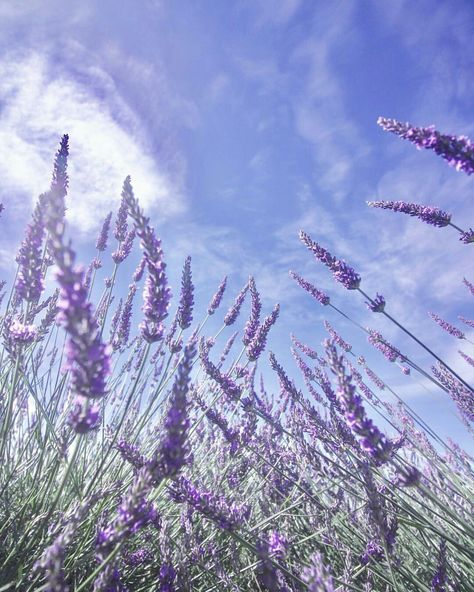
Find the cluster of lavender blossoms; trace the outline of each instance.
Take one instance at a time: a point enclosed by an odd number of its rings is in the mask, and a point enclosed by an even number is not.
[[[164,261],[160,241],[156,236],[154,230],[149,224],[149,219],[144,216],[133,193],[130,176],[124,180],[122,195],[122,203],[126,205],[129,214],[134,221],[137,234],[141,240],[141,245],[144,251],[143,256],[147,266],[148,274],[143,295],[144,303],[142,308],[145,318],[141,326],[142,337],[149,343],[153,343],[161,340],[164,332],[163,322],[168,315],[168,309],[171,297],[171,293],[166,276],[166,265]],[[125,240],[124,223],[120,218],[120,225],[117,220],[116,235],[120,240]]]
[[[320,245],[311,239],[311,238],[308,234],[301,230],[299,234],[299,238],[303,243],[313,254],[316,258],[327,266],[333,273],[334,279],[343,285],[347,290],[354,290],[359,287],[361,280],[360,276],[356,273],[354,269],[347,264],[344,260],[340,260],[334,257],[325,249]]]
[[[67,173],[68,139],[67,134],[62,139],[55,161],[51,189],[45,199],[45,211],[46,227],[49,233],[49,246],[58,269],[56,277],[61,289],[57,306],[59,311],[58,318],[65,328],[68,335],[66,350],[66,368],[69,372],[71,390],[75,397],[74,406],[69,419],[74,430],[79,433],[85,433],[97,427],[99,416],[99,408],[93,401],[103,398],[107,393],[106,384],[111,369],[110,362],[111,348],[102,342],[99,329],[93,313],[92,305],[88,300],[87,289],[84,284],[84,269],[74,265],[76,256],[70,245],[64,245],[64,232],[65,228],[64,215],[68,182]]]
[[[416,127],[408,123],[403,123],[393,119],[379,117],[377,122],[384,130],[395,134],[402,138],[410,141],[419,149],[430,149],[447,161],[451,167],[452,165],[457,171],[462,171],[469,175],[474,172],[474,146],[467,136],[455,136],[442,134],[435,129],[434,126],[424,127]]]

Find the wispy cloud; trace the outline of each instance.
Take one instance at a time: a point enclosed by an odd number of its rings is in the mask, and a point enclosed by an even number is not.
[[[48,53],[32,52],[6,55],[0,62],[0,75],[4,82],[0,90],[0,170],[3,198],[7,208],[25,208],[25,198],[32,199],[47,188],[53,154],[63,133],[69,133],[71,146],[69,220],[80,231],[84,233],[97,228],[106,211],[116,207],[124,177],[131,173],[136,192],[147,211],[167,217],[184,209],[183,197],[177,192],[172,179],[160,169],[147,145],[146,136],[139,119],[122,98],[110,76],[99,66],[77,66],[72,70],[65,65],[52,60]]]

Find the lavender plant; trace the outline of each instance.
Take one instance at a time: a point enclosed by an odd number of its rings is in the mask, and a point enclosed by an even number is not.
[[[263,354],[280,313],[278,305],[261,321],[262,298],[252,275],[226,314],[220,313],[227,277],[219,286],[202,319],[196,319],[190,256],[184,262],[179,299],[173,303],[161,242],[136,199],[128,176],[113,227],[116,247],[108,247],[112,215],[107,215],[96,243],[97,253],[88,270],[77,264],[77,255],[67,238],[68,136],[64,136],[54,162],[52,185],[40,198],[17,255],[18,271],[9,300],[1,306],[2,345],[0,379],[0,590],[88,591],[210,590],[428,592],[432,590],[471,592],[474,579],[473,458],[452,440],[444,442],[393,388],[385,373],[385,361],[400,365],[406,381],[421,375],[456,403],[462,422],[472,431],[473,389],[410,330],[402,328],[437,359],[431,372],[387,341],[378,330],[367,329],[332,304],[332,299],[294,271],[290,276],[334,318],[324,323],[330,337],[321,356],[316,346],[291,337],[292,353],[299,375],[279,362],[280,354]],[[300,239],[346,289],[361,293],[369,310],[400,328],[382,294],[372,298],[361,290],[361,275],[302,231]],[[383,119],[383,127],[435,151],[464,172],[471,173],[470,142]],[[339,314],[383,354],[376,372],[335,326]],[[451,222],[449,214],[408,204],[397,208],[440,227]],[[460,330],[431,312],[434,321],[469,347],[470,342]],[[142,276],[146,272],[141,319],[134,303]],[[213,335],[204,334],[207,317],[221,318],[221,328]],[[250,295],[250,314],[245,323],[238,317],[248,291]],[[238,334],[242,334],[243,349],[230,359]],[[268,387],[271,366],[279,386],[273,393]],[[132,280],[127,275],[125,257],[136,267]],[[165,323],[171,306],[177,313],[168,327]],[[459,353],[472,366],[472,351]],[[55,283],[60,287],[48,295],[44,287]],[[220,346],[219,335],[226,332],[227,344]],[[140,240],[142,252],[136,253],[135,234]],[[120,294],[117,286],[128,286],[128,293]]]

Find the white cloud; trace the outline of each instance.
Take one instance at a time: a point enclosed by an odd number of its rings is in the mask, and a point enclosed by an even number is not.
[[[97,229],[106,212],[117,207],[122,183],[127,174],[131,174],[137,197],[148,213],[159,213],[162,218],[173,215],[184,209],[183,199],[170,176],[159,168],[147,146],[147,139],[138,117],[121,98],[113,81],[104,70],[94,65],[72,71],[50,60],[47,54],[30,53],[6,55],[0,62],[0,76],[3,82],[0,91],[0,170],[5,205],[10,208],[23,208],[25,196],[33,199],[48,187],[53,156],[63,132],[70,134],[70,187],[68,205],[68,219],[82,234]]]

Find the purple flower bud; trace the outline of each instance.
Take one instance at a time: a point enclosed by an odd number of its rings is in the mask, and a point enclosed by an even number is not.
[[[114,231],[114,235],[118,242],[122,242],[125,240],[127,233],[128,229],[127,220],[127,213],[128,205],[126,196],[124,195],[124,191],[122,191],[121,202],[119,209],[117,213]]]
[[[473,296],[474,294],[474,285],[465,278],[463,279],[463,283],[467,286]]]
[[[143,275],[146,263],[146,258],[142,257],[133,275],[133,281],[137,283],[140,281]]]
[[[448,588],[447,586],[448,582],[447,573],[446,543],[445,539],[441,539],[439,550],[437,567],[434,575],[431,582],[431,592],[447,592]]]
[[[402,138],[410,141],[419,149],[430,149],[447,161],[449,165],[455,167],[457,171],[462,171],[469,175],[474,172],[474,147],[469,139],[465,136],[460,136],[444,135],[439,132],[432,126],[421,128],[414,127],[409,123],[402,123],[394,119],[390,119],[379,117],[377,123],[386,131],[392,132]]]
[[[438,227],[444,227],[450,224],[451,220],[451,215],[435,207],[427,206],[401,201],[370,201],[366,203],[371,207],[374,207],[384,209],[389,209],[393,211],[405,213],[411,216],[416,217],[428,224]]]
[[[465,339],[465,335],[458,329],[440,317],[436,313],[428,312],[429,316],[441,327],[447,332],[453,336],[460,339]]]
[[[8,327],[10,339],[16,345],[26,346],[32,343],[36,340],[37,334],[37,328],[33,325],[29,325],[21,323],[17,318]]]
[[[125,347],[129,339],[131,324],[131,317],[134,297],[137,289],[135,284],[130,284],[127,298],[124,305],[117,331],[116,337],[114,341],[114,347],[117,349]]]
[[[225,276],[222,281],[212,299],[210,303],[207,311],[208,315],[212,316],[219,306],[221,302],[226,286],[227,280],[227,276]]]
[[[369,334],[368,341],[386,357],[389,361],[394,362],[400,357],[402,361],[406,358],[403,357],[398,349],[388,343],[379,332],[371,329],[368,329]]]
[[[458,353],[462,356],[464,360],[472,366],[474,366],[474,359],[463,352],[462,351],[458,351]]]
[[[323,292],[319,290],[313,285],[305,280],[295,272],[291,271],[289,273],[292,278],[307,292],[323,305],[325,306],[330,303],[330,298]]]
[[[474,230],[470,227],[468,231],[461,231],[460,234],[459,240],[465,244],[469,244],[473,242],[474,242]]]
[[[181,329],[184,330],[190,327],[193,319],[192,315],[194,302],[194,287],[192,282],[191,263],[191,258],[189,255],[185,261],[182,274],[180,302],[177,313],[177,321]]]
[[[227,313],[224,318],[224,324],[228,326],[233,324],[237,318],[249,287],[248,282],[242,289],[238,295],[234,303]]]
[[[325,249],[311,239],[304,231],[300,231],[299,238],[314,255],[319,260],[327,266],[333,273],[333,278],[349,290],[353,290],[359,287],[361,280],[360,276],[343,260],[339,260],[334,257]]]
[[[474,391],[463,384],[444,367],[439,362],[435,368],[433,365],[432,370],[434,375],[448,392],[456,404],[460,412],[465,419],[470,422],[474,422]]]
[[[386,302],[384,298],[381,294],[377,293],[375,298],[365,302],[367,306],[367,308],[373,312],[377,312],[380,313],[384,311]]]
[[[108,237],[111,221],[112,216],[112,212],[110,212],[104,220],[103,225],[96,242],[96,248],[99,252],[103,252],[106,250]]]

